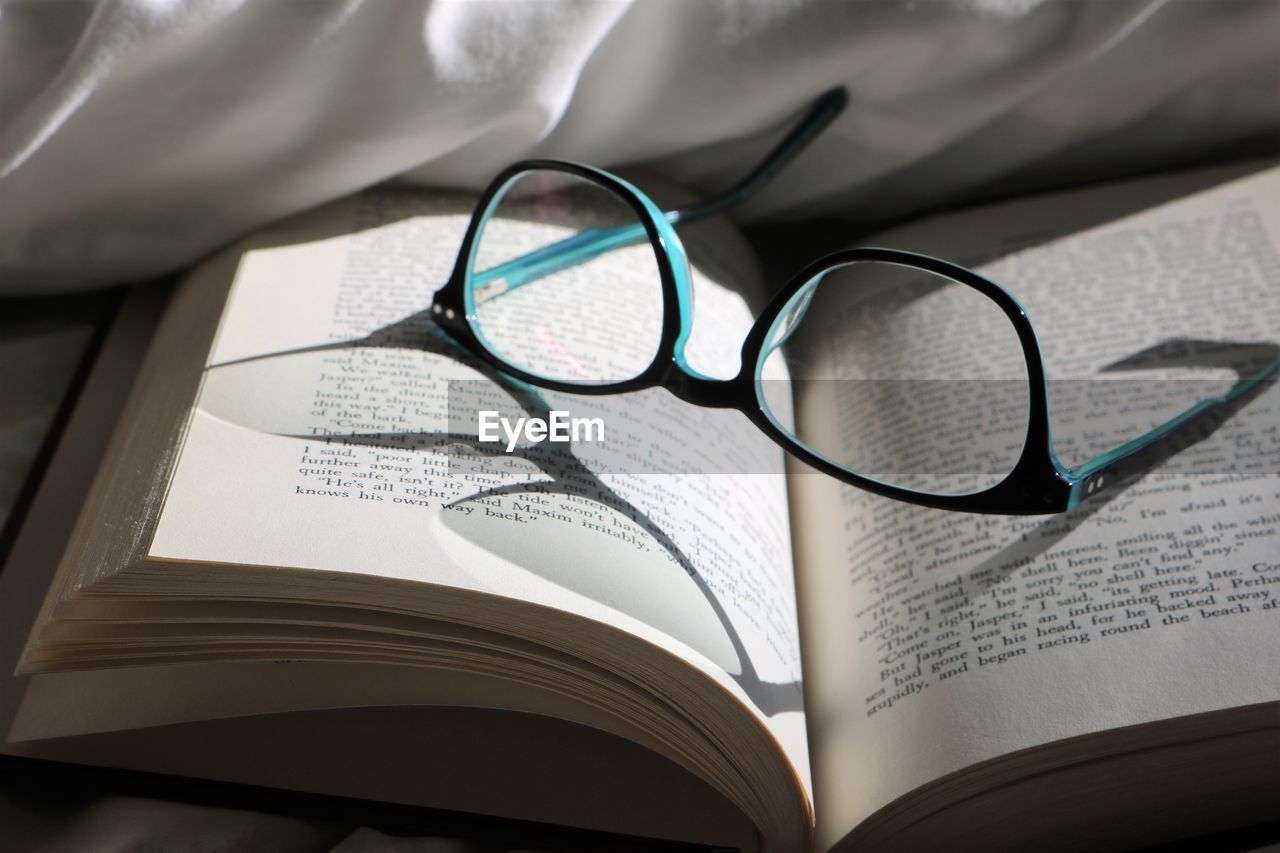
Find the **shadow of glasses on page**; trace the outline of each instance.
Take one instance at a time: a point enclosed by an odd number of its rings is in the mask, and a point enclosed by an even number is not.
[[[240,426],[285,437],[314,441],[327,439],[341,444],[398,450],[452,445],[477,458],[493,457],[516,458],[531,464],[548,479],[486,486],[445,503],[450,508],[501,497],[533,494],[569,496],[588,500],[622,516],[647,534],[694,585],[717,622],[738,664],[726,668],[743,690],[766,716],[803,709],[801,681],[770,682],[759,677],[743,640],[715,592],[685,552],[664,528],[600,477],[563,444],[518,445],[510,454],[502,446],[480,441],[476,435],[443,429],[431,430],[346,431],[321,437],[291,430],[286,426],[215,410],[216,415]],[[527,416],[548,419],[551,408],[537,389],[511,378],[465,352],[440,330],[429,311],[420,311],[381,328],[361,338],[305,347],[220,363],[209,368],[209,374],[256,363],[262,365],[304,355],[349,353],[363,349],[395,349],[444,357],[480,375],[506,394]],[[572,591],[594,598],[593,589],[568,577]],[[626,613],[635,606],[625,597],[608,603]],[[563,574],[545,579],[564,585],[567,579]],[[262,387],[257,394],[270,394],[270,387]],[[646,614],[629,613],[643,622]]]

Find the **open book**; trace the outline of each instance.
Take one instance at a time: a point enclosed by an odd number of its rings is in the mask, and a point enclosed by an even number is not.
[[[1063,516],[1016,518],[949,513],[886,500],[800,468],[735,412],[692,408],[660,390],[592,400],[638,470],[602,471],[572,452],[479,454],[448,418],[451,390],[480,384],[527,412],[556,404],[464,357],[432,324],[431,293],[448,274],[471,208],[467,197],[387,189],[364,194],[267,229],[200,265],[178,289],[165,312],[39,613],[14,616],[31,627],[17,670],[27,678],[5,751],[449,808],[661,838],[770,850],[1140,844],[1275,818],[1280,770],[1280,604],[1280,393],[1269,383],[1218,429],[1133,485],[1107,492]],[[1229,386],[1238,378],[1220,363],[1141,359],[1179,340],[1268,348],[1280,340],[1280,170],[1254,166],[1087,189],[956,214],[909,226],[872,241],[972,264],[1014,291],[1038,325],[1051,382],[1055,436],[1064,461],[1116,441],[1098,405],[1144,414],[1153,402],[1132,393],[1073,394],[1073,382],[1104,393],[1117,363],[1149,372],[1158,388]],[[746,244],[724,221],[682,230],[695,272],[694,367],[714,377],[734,374],[742,339],[767,292]],[[663,471],[661,459],[693,446],[706,471]]]

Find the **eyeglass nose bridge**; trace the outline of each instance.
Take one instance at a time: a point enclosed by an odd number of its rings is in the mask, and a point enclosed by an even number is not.
[[[699,406],[713,408],[739,408],[741,396],[738,379],[716,379],[695,374],[672,358],[668,363],[667,369],[660,380],[661,385],[681,400]]]

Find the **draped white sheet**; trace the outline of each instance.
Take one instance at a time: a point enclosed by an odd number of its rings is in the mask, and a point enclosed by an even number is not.
[[[748,219],[835,214],[869,221],[889,219],[931,204],[1176,165],[1277,129],[1280,5],[1274,0],[584,0],[331,0],[3,0],[0,4],[0,292],[46,291],[100,285],[174,269],[261,223],[396,176],[430,185],[476,187],[515,158],[550,155],[607,166],[655,160],[667,175],[705,190],[721,185],[761,152],[761,133],[777,127],[823,89],[843,83],[852,100],[837,125],[740,215]]]

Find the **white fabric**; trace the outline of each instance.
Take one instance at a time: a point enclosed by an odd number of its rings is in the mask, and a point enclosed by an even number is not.
[[[606,166],[654,160],[668,175],[706,190],[722,184],[762,152],[761,141],[720,144],[776,128],[819,92],[838,83],[848,86],[851,105],[837,126],[740,215],[750,218],[834,214],[883,221],[943,200],[1170,165],[1276,128],[1280,4],[1272,0],[851,0],[601,0],[578,2],[475,0],[2,0],[0,21],[0,292],[44,291],[106,284],[169,270],[266,221],[398,175],[431,185],[477,187],[512,160],[542,154]]]

